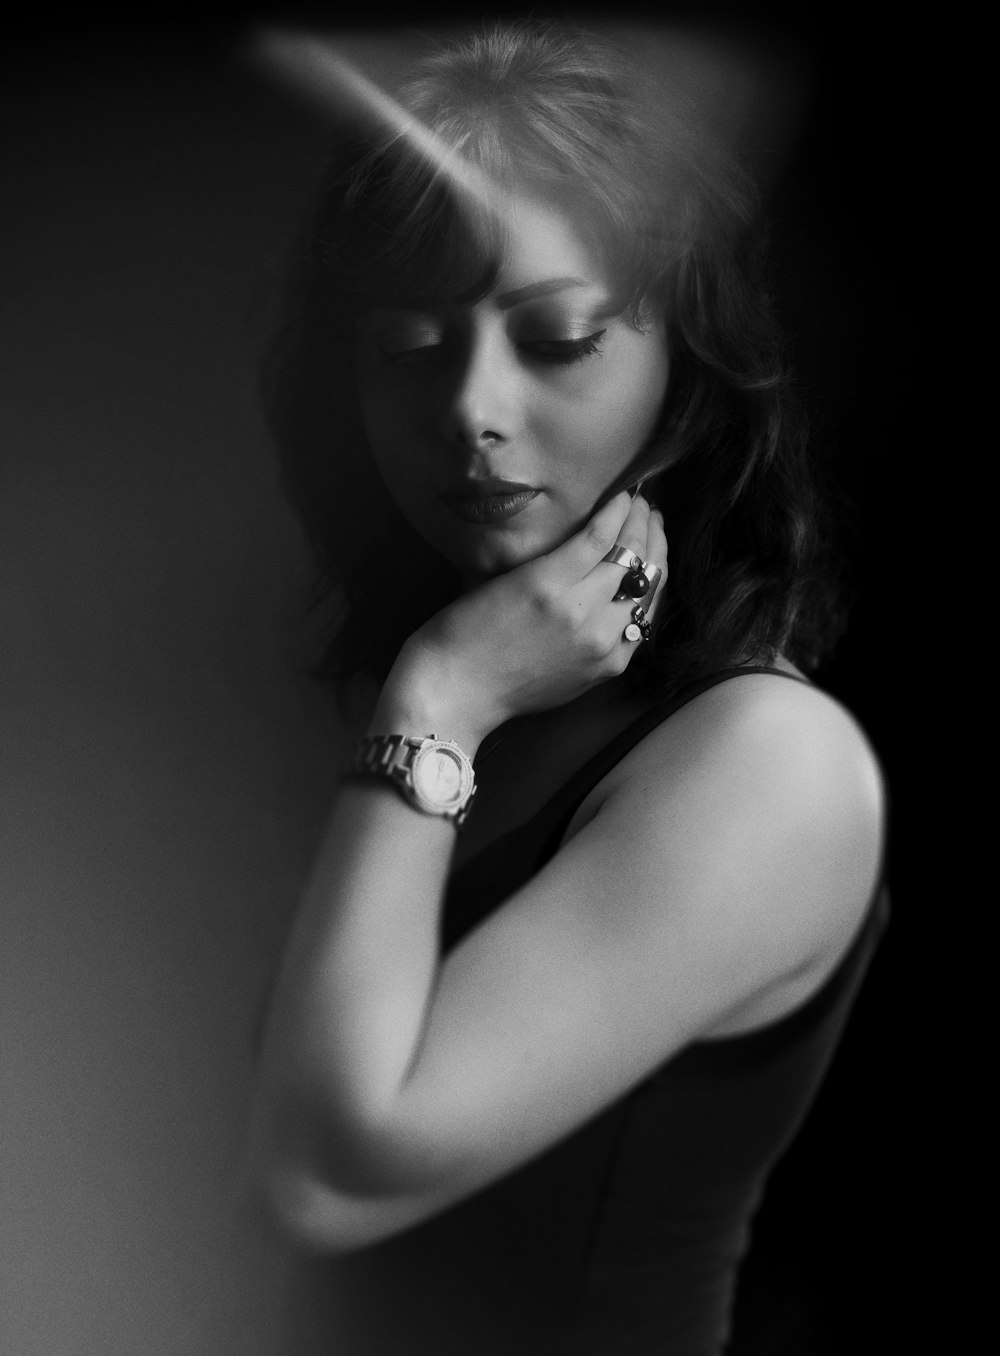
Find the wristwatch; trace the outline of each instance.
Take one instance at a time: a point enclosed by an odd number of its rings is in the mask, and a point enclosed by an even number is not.
[[[350,765],[350,772],[386,776],[395,784],[410,803],[423,812],[451,819],[459,829],[470,812],[476,789],[472,762],[455,742],[442,740],[435,735],[367,735],[360,742]]]

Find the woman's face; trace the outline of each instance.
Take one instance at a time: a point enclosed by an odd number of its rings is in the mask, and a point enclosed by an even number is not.
[[[426,309],[382,308],[371,311],[360,327],[358,373],[361,410],[370,446],[387,490],[414,529],[460,571],[467,583],[508,570],[556,547],[584,523],[611,482],[632,460],[655,428],[665,395],[669,365],[663,320],[637,330],[622,309],[598,254],[567,210],[527,196],[513,199],[509,256],[493,291],[477,304]]]

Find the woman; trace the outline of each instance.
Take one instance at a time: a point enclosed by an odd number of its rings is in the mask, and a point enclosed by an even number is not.
[[[639,96],[603,49],[552,31],[501,28],[435,56],[403,96],[406,107],[451,155],[435,159],[402,134],[342,152],[325,191],[274,396],[287,487],[346,605],[325,671],[379,681],[277,980],[265,1026],[250,1161],[275,1218],[296,1241],[346,1258],[362,1351],[393,1352],[645,1352],[705,1356],[725,1349],[736,1273],[768,1171],[794,1135],[821,1079],[877,935],[883,804],[878,764],[852,718],[805,679],[837,631],[814,490],[761,280],[759,225],[750,188],[723,156]]]

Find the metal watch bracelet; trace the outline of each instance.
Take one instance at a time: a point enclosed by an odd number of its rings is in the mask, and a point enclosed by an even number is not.
[[[381,734],[363,736],[354,752],[347,771],[353,775],[385,776],[397,787],[411,805],[425,813],[449,819],[460,829],[471,811],[476,789],[471,761],[454,741],[445,740],[434,734]],[[419,759],[435,754],[444,754],[457,770],[458,786],[452,804],[433,799],[421,789],[414,777],[414,769]]]

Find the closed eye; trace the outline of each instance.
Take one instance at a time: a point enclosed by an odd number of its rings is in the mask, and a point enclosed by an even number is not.
[[[538,340],[522,341],[520,347],[529,357],[544,363],[561,364],[570,364],[600,352],[599,341],[606,331],[602,329],[592,334],[579,339],[565,340]]]
[[[567,365],[580,361],[600,351],[599,341],[607,330],[603,329],[577,339],[552,339],[522,340],[518,345],[519,350],[531,360],[546,364]],[[448,342],[445,336],[432,332],[397,340],[382,340],[378,346],[382,362],[388,366],[411,365],[440,353]]]

